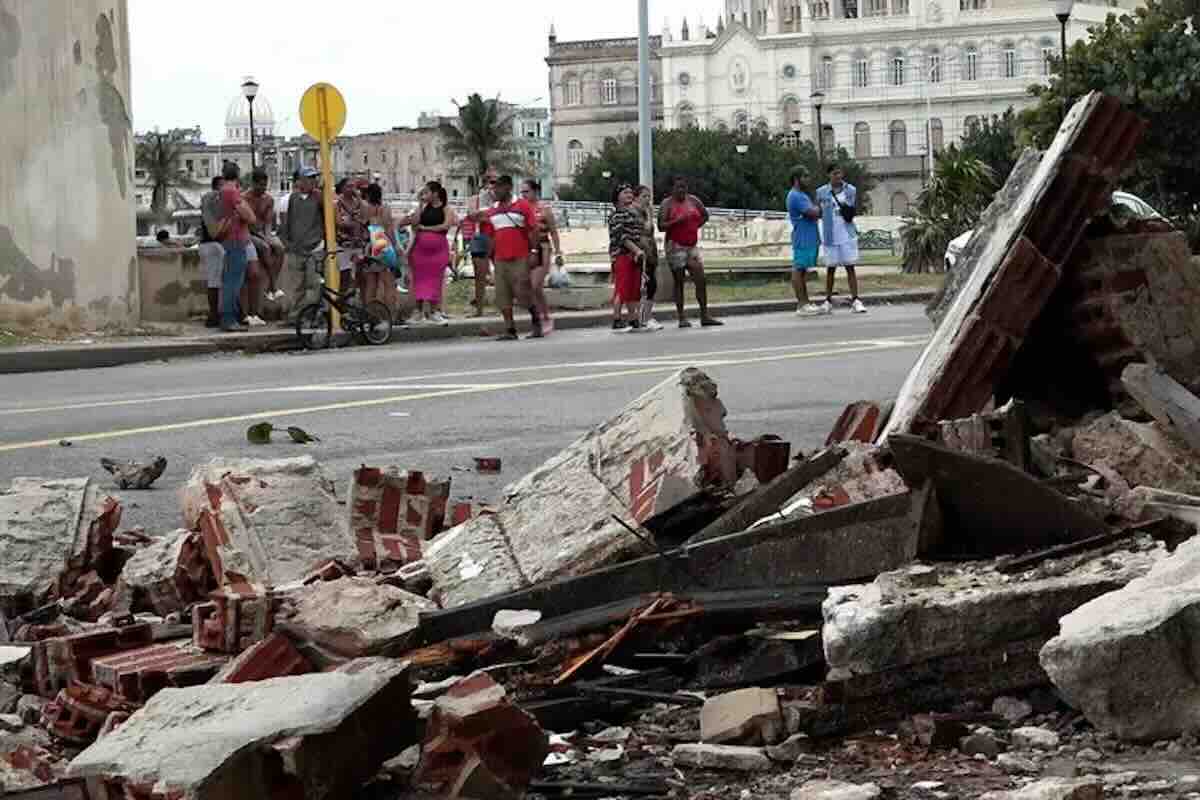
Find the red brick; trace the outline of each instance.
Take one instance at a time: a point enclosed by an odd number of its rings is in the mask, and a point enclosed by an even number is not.
[[[271,678],[305,674],[316,670],[311,662],[301,654],[287,637],[277,632],[248,648],[224,667],[213,680],[219,683],[240,683],[264,680]]]
[[[118,628],[109,628],[35,642],[32,648],[34,672],[34,682],[37,690],[43,697],[52,698],[62,689],[74,682],[91,679],[91,662],[96,658],[144,646],[152,642],[152,631],[149,623],[140,623]]]
[[[109,689],[82,683],[76,683],[60,691],[55,699],[44,707],[42,723],[45,728],[58,738],[77,745],[86,745],[98,738],[110,715],[115,712],[130,714],[136,708],[122,699]]]
[[[275,599],[272,593],[264,587],[250,584],[240,584],[213,591],[209,596],[211,602],[199,604],[193,607],[193,645],[202,649],[236,655],[250,645],[263,639],[272,632],[274,625]]]
[[[366,566],[373,567],[383,564],[403,565],[421,558],[421,542],[430,539],[443,529],[451,481],[431,479],[420,471],[401,472],[394,470],[386,472],[376,468],[363,466],[355,472],[349,503],[350,513],[350,529],[353,533],[359,557]]]
[[[161,689],[170,686],[178,688],[204,683],[229,661],[226,656],[207,653],[174,643],[161,643],[92,660],[92,679],[95,684],[113,691],[117,697],[142,704]]]
[[[875,403],[868,401],[858,401],[847,406],[835,424],[825,443],[826,447],[845,441],[858,441],[870,444],[874,442],[881,428],[882,414],[880,407]]]

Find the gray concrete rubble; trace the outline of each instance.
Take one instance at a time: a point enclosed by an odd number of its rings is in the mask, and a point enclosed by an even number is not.
[[[1200,399],[1193,394],[1167,374],[1146,364],[1129,364],[1123,371],[1121,380],[1124,387],[1145,411],[1155,418],[1157,422],[1186,442],[1196,454],[1200,454]]]
[[[956,654],[986,651],[1008,643],[1055,635],[1058,620],[1068,612],[1147,573],[1166,554],[1161,547],[1145,541],[1138,551],[1127,551],[1096,559],[1087,555],[1046,564],[1023,576],[1002,575],[989,565],[947,566],[937,568],[936,583],[930,583],[928,574],[921,569],[917,582],[909,579],[907,570],[881,574],[872,584],[832,587],[823,606],[823,642],[831,680],[882,672]]]
[[[1105,795],[1103,783],[1095,776],[1076,778],[1053,777],[1035,781],[1015,790],[989,792],[982,795],[981,800],[1101,800]]]
[[[54,480],[37,478],[15,478],[8,490],[0,490],[0,579],[0,619],[10,619],[53,600],[72,596],[77,581],[87,574],[111,569],[112,537],[120,521],[122,507],[87,478]]]
[[[284,602],[277,621],[279,627],[299,640],[312,643],[345,657],[398,654],[407,648],[419,624],[418,613],[436,608],[429,600],[395,587],[359,577],[348,577],[328,582],[319,581],[292,592]]]
[[[86,778],[93,797],[136,796],[178,797],[190,800],[259,800],[266,797],[287,796],[318,800],[348,797],[388,759],[415,742],[415,717],[409,701],[410,689],[406,664],[380,659],[364,659],[349,663],[337,671],[239,684],[217,684],[162,691],[115,730],[82,752],[70,765],[70,776]]]
[[[772,770],[772,762],[762,748],[730,745],[690,744],[679,744],[672,750],[671,757],[677,765],[699,769],[725,771],[754,772],[763,772]]]
[[[776,691],[771,688],[747,688],[708,698],[701,710],[700,720],[702,742],[714,744],[776,744],[782,737],[784,723],[779,700]]]
[[[1122,588],[1097,598],[1062,617],[1060,633],[1043,647],[1040,661],[1061,694],[1074,707],[1083,712],[1093,724],[1127,739],[1157,740],[1200,729],[1200,681],[1195,668],[1196,653],[1200,652],[1200,537],[1194,537],[1180,545],[1170,557],[1157,563],[1150,572]]]
[[[208,593],[215,585],[211,570],[204,555],[204,546],[199,534],[185,530],[176,530],[135,551],[123,567],[116,588],[114,608],[125,612],[148,610],[162,616],[181,611],[192,603],[205,599]]]
[[[673,509],[704,494],[729,490],[737,482],[735,451],[724,424],[725,408],[717,396],[717,385],[701,371],[689,367],[648,391],[606,422],[593,429],[530,474],[503,490],[506,501],[494,515],[479,516],[435,538],[423,551],[434,581],[433,597],[444,607],[456,606],[556,578],[578,575],[646,551],[645,543],[612,517],[652,529]]]
[[[857,784],[843,781],[829,780],[812,780],[793,790],[790,796],[790,800],[875,800],[882,795],[882,789],[875,783]]]
[[[1072,441],[1072,453],[1075,460],[1094,466],[1107,466],[1117,473],[1132,487],[1143,485],[1186,494],[1200,495],[1200,457],[1169,435],[1156,423],[1141,423],[1122,418],[1118,412],[1111,412],[1075,429]]]
[[[216,459],[195,468],[180,494],[187,527],[202,533],[210,564],[220,584],[255,583],[279,585],[304,579],[315,566],[332,559],[348,563],[357,563],[357,549],[348,528],[346,515],[337,503],[334,486],[312,456],[276,460]]]
[[[1118,507],[1125,518],[1136,521],[1158,518],[1169,518],[1188,526],[1196,533],[1200,533],[1200,497],[1141,486],[1131,490],[1122,497]]]

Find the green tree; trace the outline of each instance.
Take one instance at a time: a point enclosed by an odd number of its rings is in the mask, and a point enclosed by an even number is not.
[[[963,138],[960,149],[966,156],[979,159],[990,167],[998,185],[1003,185],[1016,163],[1022,148],[1019,142],[1020,126],[1018,116],[1011,107],[1001,115],[994,115],[982,118],[979,124],[972,127]]]
[[[160,223],[167,220],[170,209],[171,191],[181,188],[192,188],[200,185],[189,178],[181,163],[183,143],[183,133],[173,130],[164,134],[157,131],[143,135],[136,145],[136,165],[139,170],[143,170],[152,192],[151,210]]]
[[[911,274],[942,270],[944,251],[951,240],[974,227],[998,188],[993,169],[981,159],[952,145],[936,157],[932,178],[904,218],[900,233],[904,251],[903,270]]]
[[[825,170],[819,165],[815,145],[803,141],[798,147],[790,146],[762,132],[745,137],[728,132],[690,128],[655,132],[654,138],[655,196],[658,200],[669,194],[674,175],[688,177],[690,190],[714,207],[758,209],[782,209],[789,187],[789,175],[796,166],[804,167],[811,189],[825,182]],[[589,157],[577,172],[572,186],[559,188],[559,196],[568,200],[608,201],[614,185],[623,182],[637,182],[638,172],[638,135],[632,132],[619,138],[609,139],[600,152]],[[835,160],[845,171],[847,180],[858,188],[860,198],[866,199],[877,182],[864,165],[853,160],[844,149],[838,148],[837,153],[827,154],[827,160]],[[745,154],[737,153],[739,144],[748,148]],[[611,178],[604,178],[604,172],[611,172]]]
[[[1184,226],[1195,228],[1200,212],[1200,161],[1195,154],[1196,135],[1200,128],[1200,9],[1195,0],[1147,0],[1146,6],[1121,16],[1109,15],[1105,23],[1092,29],[1087,40],[1074,43],[1067,56],[1067,73],[1058,72],[1048,86],[1034,86],[1029,89],[1038,102],[1021,114],[1021,123],[1039,147],[1048,146],[1057,129],[1068,100],[1077,99],[1092,90],[1103,91],[1118,98],[1148,123],[1138,146],[1134,164],[1122,181],[1122,188],[1133,191]]]
[[[440,125],[444,152],[461,167],[469,171],[472,187],[477,176],[483,174],[490,165],[501,173],[523,173],[529,171],[521,156],[520,146],[514,134],[513,123],[516,109],[502,104],[498,97],[486,100],[477,93],[469,95],[465,104],[454,101],[458,111],[458,120],[455,124],[445,123]]]

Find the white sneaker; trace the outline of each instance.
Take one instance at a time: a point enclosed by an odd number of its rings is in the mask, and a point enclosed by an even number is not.
[[[662,324],[652,318],[645,323],[644,328],[647,332],[660,332],[663,328]]]
[[[256,315],[253,315],[249,317],[248,316],[246,324],[252,327],[263,327],[267,325],[266,322]]]
[[[834,309],[831,301],[827,300],[819,306],[819,313],[826,315],[832,314]]]
[[[398,281],[396,284],[397,291],[401,294],[408,294],[409,292],[408,288],[402,282]]]
[[[867,313],[867,309],[860,299],[855,299],[851,305],[851,309],[852,313],[863,314]]]
[[[822,308],[814,303],[809,303],[798,307],[796,313],[800,316],[816,316],[822,314]]]
[[[431,323],[438,326],[449,326],[449,318],[439,311],[433,313],[430,319]]]

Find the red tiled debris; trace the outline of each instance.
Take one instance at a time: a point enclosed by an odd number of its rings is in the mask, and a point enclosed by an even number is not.
[[[477,516],[495,513],[495,509],[489,506],[468,501],[458,501],[451,505],[447,515],[446,527],[451,528],[460,525]]]
[[[228,661],[228,657],[199,651],[176,643],[163,643],[92,659],[92,682],[114,692],[117,697],[142,704],[159,690],[168,686],[179,688],[204,683]]]
[[[751,441],[735,441],[735,448],[738,474],[748,469],[752,471],[760,483],[768,483],[788,469],[791,452],[791,444],[774,435],[763,435]]]
[[[247,584],[217,589],[209,595],[210,602],[195,605],[192,610],[193,638],[194,646],[207,650],[231,654],[239,653],[251,644],[261,641],[272,632],[274,625],[274,598],[272,593],[264,587]]]
[[[61,690],[55,699],[44,707],[42,725],[54,735],[62,740],[80,745],[88,745],[99,736],[109,717],[113,712],[130,713],[136,709],[109,689],[84,683],[77,683]]]
[[[371,567],[385,563],[401,565],[421,559],[421,542],[431,539],[444,528],[450,488],[450,480],[429,478],[421,471],[387,471],[364,466],[355,471],[349,500],[350,512],[350,527],[354,537],[359,557],[366,566]]]
[[[308,659],[301,654],[287,637],[276,631],[262,641],[252,645],[223,668],[214,679],[214,682],[227,683],[240,683],[264,680],[271,678],[305,674],[316,670]]]
[[[878,404],[868,401],[859,401],[849,404],[843,411],[826,440],[825,447],[838,443],[848,441],[857,441],[872,444],[880,430],[882,419],[882,412]]]
[[[303,583],[307,585],[319,581],[330,581],[356,574],[353,569],[347,565],[335,559],[330,559],[318,565],[303,579]]]
[[[108,628],[34,642],[32,649],[35,688],[43,697],[54,698],[60,690],[75,682],[89,680],[91,675],[91,663],[96,658],[141,647],[152,643],[152,629],[150,623],[139,623],[117,628]]]
[[[416,782],[448,786],[448,798],[480,796],[467,791],[468,786],[480,783],[520,796],[540,768],[548,751],[548,737],[532,716],[509,701],[503,688],[485,673],[476,673],[457,684],[436,702],[428,726]]]

